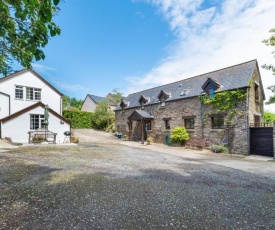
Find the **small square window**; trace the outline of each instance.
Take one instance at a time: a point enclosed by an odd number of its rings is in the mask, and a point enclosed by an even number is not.
[[[187,119],[183,120],[185,121],[185,128],[188,129],[194,129],[194,118],[189,118],[191,119]]]
[[[213,117],[211,118],[212,124],[212,129],[223,129],[224,127],[224,117]]]

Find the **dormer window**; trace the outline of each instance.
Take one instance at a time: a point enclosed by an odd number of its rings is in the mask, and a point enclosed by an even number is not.
[[[217,82],[211,78],[208,78],[206,82],[203,84],[202,88],[205,93],[211,98],[215,97],[214,96],[214,92],[218,89],[219,89],[221,85]]]
[[[162,98],[160,101],[160,104],[163,108],[165,105],[165,98]]]
[[[163,107],[165,106],[165,101],[170,97],[170,93],[166,92],[162,90],[161,91],[158,96],[157,96],[160,102],[160,106]]]
[[[140,103],[140,109],[143,110],[144,110],[144,103]]]
[[[141,95],[138,101],[140,105],[140,109],[143,110],[144,110],[144,105],[150,101],[150,98],[143,95]]]
[[[209,97],[211,100],[214,96],[214,89],[209,89]]]
[[[125,101],[125,99],[121,99],[120,108],[121,106],[122,110],[123,112],[124,110],[128,105],[128,102]]]

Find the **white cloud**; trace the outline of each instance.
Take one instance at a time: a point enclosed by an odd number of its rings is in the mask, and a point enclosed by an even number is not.
[[[271,53],[273,47],[266,47],[261,41],[271,35],[268,32],[275,24],[273,20],[275,9],[275,2],[263,0],[230,0],[218,1],[220,5],[212,5],[208,8],[202,7],[203,0],[152,0],[148,2],[157,7],[164,18],[169,24],[172,32],[176,34],[178,40],[169,45],[169,56],[150,71],[140,76],[130,76],[127,78],[130,84],[127,93],[137,92],[136,91],[190,77],[251,60],[256,58],[260,66],[265,63],[274,63],[274,59]],[[270,71],[260,69],[265,91],[267,98],[272,93],[265,88],[270,85],[275,84],[275,78]],[[275,105],[266,108],[275,112]]]
[[[58,70],[52,67],[47,66],[40,64],[36,63],[32,63],[32,67],[36,70],[38,70],[40,72],[44,73],[48,71],[55,71]]]
[[[70,84],[66,84],[61,82],[55,81],[54,83],[60,88],[70,91],[74,92],[79,91],[89,92],[89,89],[79,84],[74,84],[76,85]]]

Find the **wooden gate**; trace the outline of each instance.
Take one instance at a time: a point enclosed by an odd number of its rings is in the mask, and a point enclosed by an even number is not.
[[[273,126],[274,125],[265,123],[259,124],[261,123],[256,123],[251,125],[250,130],[250,154],[255,155],[269,156],[272,157],[274,156],[273,143]],[[273,125],[272,126],[272,127],[269,126]]]

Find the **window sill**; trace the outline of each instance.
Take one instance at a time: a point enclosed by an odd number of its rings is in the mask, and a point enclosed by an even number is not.
[[[195,132],[195,129],[186,129],[187,132]]]
[[[18,100],[23,101],[25,100],[22,98],[14,98],[14,100]]]
[[[25,101],[33,101],[38,102],[42,100],[35,100],[29,99],[25,99]]]
[[[224,128],[220,128],[214,129],[212,127],[211,132],[215,132],[219,131],[224,130]]]

